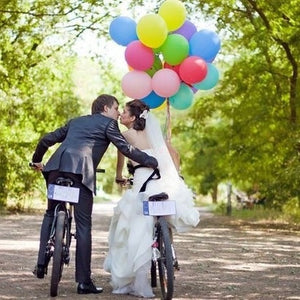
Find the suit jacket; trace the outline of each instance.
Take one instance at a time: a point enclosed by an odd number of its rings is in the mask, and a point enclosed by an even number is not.
[[[64,126],[59,128],[54,131],[47,134],[40,140],[32,157],[32,162],[41,162],[44,155],[49,147],[57,143],[62,143],[51,157],[45,166],[43,172],[47,180],[47,173],[53,170],[57,170],[63,172],[68,172],[82,175],[82,183],[95,193],[96,189],[96,169],[100,161],[111,142],[126,156],[135,161],[145,166],[153,168],[157,168],[157,163],[156,159],[137,149],[128,143],[120,132],[117,121],[100,114],[95,114],[91,115],[83,116],[71,120]]]

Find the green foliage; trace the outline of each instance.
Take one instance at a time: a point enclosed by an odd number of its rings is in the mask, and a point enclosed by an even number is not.
[[[256,188],[267,197],[267,204],[282,207],[286,201],[295,197],[299,200],[299,106],[299,78],[298,74],[300,41],[299,16],[300,9],[297,1],[257,1],[249,0],[235,1],[215,0],[208,3],[197,1],[193,2],[207,19],[213,19],[222,41],[221,51],[214,63],[221,72],[221,78],[217,87],[208,92],[200,91],[196,94],[196,101],[185,120],[179,120],[176,124],[177,139],[183,140],[181,152],[194,154],[184,156],[183,169],[194,175],[191,181],[198,191],[205,193],[216,184],[229,180],[236,186],[246,191]]]
[[[291,222],[298,224],[300,223],[300,202],[299,198],[292,198],[284,204],[282,208],[283,216],[284,218],[289,220]]]
[[[111,17],[118,14],[118,2],[114,1],[76,0],[72,1],[40,0],[35,1],[23,0],[0,1],[0,22],[1,30],[0,41],[1,45],[0,54],[0,112],[2,117],[0,121],[1,130],[0,135],[0,161],[2,169],[0,177],[0,207],[5,207],[9,201],[17,209],[23,209],[28,198],[33,197],[33,191],[39,190],[44,195],[44,183],[41,175],[34,172],[27,167],[39,138],[46,133],[62,125],[70,118],[90,111],[90,103],[86,102],[82,103],[81,99],[92,101],[96,95],[88,91],[84,94],[78,93],[81,82],[74,80],[75,70],[78,66],[78,59],[72,47],[86,32],[93,33],[101,40],[108,35],[108,27]],[[102,80],[97,88],[98,92],[112,93],[120,97],[120,89],[117,90],[115,75],[110,66],[102,64],[104,53],[91,53],[102,72]],[[80,76],[86,78],[90,68],[85,63],[85,74]],[[46,161],[54,149],[50,149],[45,157]],[[104,46],[100,50],[107,51]]]
[[[246,191],[256,189],[267,198],[267,204],[278,208],[291,210],[298,203],[300,182],[299,147],[299,77],[299,9],[298,1],[228,0],[213,0],[208,2],[198,1],[184,1],[192,20],[214,22],[222,43],[221,51],[214,63],[220,71],[221,76],[219,84],[211,91],[199,91],[195,96],[194,106],[187,112],[172,112],[173,143],[180,152],[182,160],[182,174],[197,193],[214,194],[219,183],[230,181],[234,185]],[[71,1],[63,0],[33,1],[5,0],[0,2],[1,47],[0,52],[0,151],[0,161],[2,169],[0,176],[0,207],[6,205],[8,199],[13,199],[18,207],[22,208],[26,197],[31,197],[33,190],[43,190],[43,183],[40,175],[28,169],[27,165],[38,139],[45,133],[63,124],[68,119],[80,113],[89,111],[90,97],[94,97],[89,83],[82,80],[74,82],[74,71],[79,66],[71,47],[87,32],[93,32],[104,45],[92,54],[101,71],[98,91],[114,94],[121,99],[120,80],[122,75],[114,71],[115,61],[106,66],[103,59],[109,49],[104,43],[111,18],[121,14],[121,7],[130,6],[135,16],[141,15],[137,8],[142,7],[145,14],[148,7],[155,10],[163,1],[132,1],[125,3],[114,1],[77,0]],[[104,187],[107,192],[114,190],[113,184],[115,153],[114,149],[107,153],[100,166],[106,169]],[[83,77],[90,62],[81,60]],[[78,93],[78,88],[82,84],[87,93]]]
[[[32,191],[37,187],[44,187],[41,176],[31,171],[27,166],[38,140],[44,133],[64,124],[70,118],[80,112],[80,106],[78,100],[74,95],[71,77],[74,61],[61,52],[57,45],[51,46],[44,41],[54,32],[55,24],[63,21],[59,12],[55,16],[51,6],[43,5],[42,1],[11,1],[0,3],[0,18],[1,32],[0,41],[1,45],[0,56],[0,109],[1,115],[0,124],[1,128],[0,137],[1,152],[0,159],[2,169],[0,189],[0,207],[6,206],[8,199],[12,199],[18,209],[23,209],[25,199],[32,196]]]
[[[78,99],[74,97],[72,90],[73,86],[68,75],[68,70],[72,65],[65,60],[63,64],[60,57],[58,60],[51,58],[47,63],[36,66],[32,73],[29,72],[28,79],[24,78],[16,88],[7,90],[1,98],[1,113],[2,117],[0,121],[2,130],[0,134],[1,148],[0,158],[1,160],[3,171],[1,175],[3,179],[0,192],[2,206],[5,205],[8,198],[12,198],[22,202],[27,193],[33,190],[35,183],[40,185],[42,181],[33,180],[38,176],[28,168],[28,163],[31,159],[32,154],[39,138],[48,131],[64,124],[67,119],[77,114],[80,110]]]

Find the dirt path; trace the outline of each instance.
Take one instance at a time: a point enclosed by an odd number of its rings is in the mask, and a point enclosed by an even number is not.
[[[202,213],[202,219],[197,229],[187,234],[175,236],[175,245],[181,269],[176,275],[174,299],[300,299],[300,232],[241,224],[234,224],[224,217],[213,217],[206,213]],[[49,276],[42,280],[35,279],[31,272],[36,260],[39,230],[42,214],[34,215],[20,215],[0,216],[0,299],[49,299]],[[112,212],[112,205],[97,204],[94,209],[93,226],[93,256],[92,263],[93,277],[97,285],[104,287],[104,294],[83,296],[76,294],[76,285],[74,281],[74,254],[70,266],[64,270],[63,278],[57,299],[139,299],[132,296],[113,296],[109,284],[109,275],[103,271],[102,265],[107,249],[107,236],[110,219]],[[159,299],[159,290],[153,290],[157,296],[155,299]]]

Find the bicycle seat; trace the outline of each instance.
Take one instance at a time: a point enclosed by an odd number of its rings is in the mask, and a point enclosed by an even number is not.
[[[158,194],[153,195],[148,198],[148,201],[163,201],[168,199],[169,198],[168,194],[167,194],[163,192]]]
[[[58,177],[56,180],[56,184],[64,186],[72,186],[74,184],[73,181],[69,178],[62,177]]]

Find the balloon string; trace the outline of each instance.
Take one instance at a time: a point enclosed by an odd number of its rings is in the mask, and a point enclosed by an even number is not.
[[[171,120],[170,109],[170,105],[169,98],[166,99],[167,103],[167,125],[166,123],[167,127],[167,143],[171,144]]]

